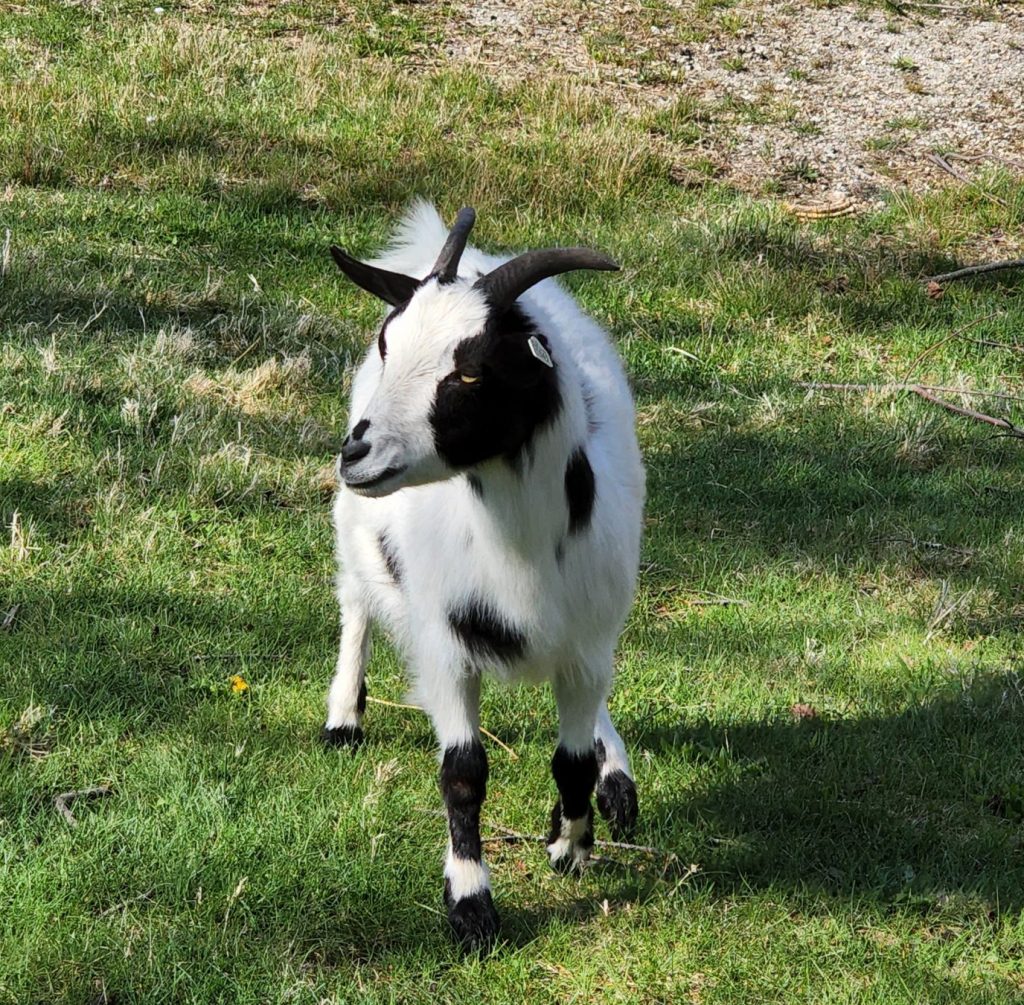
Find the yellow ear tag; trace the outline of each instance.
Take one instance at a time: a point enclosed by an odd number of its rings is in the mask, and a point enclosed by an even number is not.
[[[467,384],[471,384],[475,383],[479,380],[479,376],[473,376],[462,374],[460,376],[462,382]]]

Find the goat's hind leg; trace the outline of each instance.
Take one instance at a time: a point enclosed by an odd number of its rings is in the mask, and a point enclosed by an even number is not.
[[[602,704],[599,711],[595,733],[599,774],[596,799],[599,812],[608,821],[613,838],[619,840],[630,837],[634,829],[638,813],[637,793],[624,744],[612,723],[606,705]]]
[[[328,712],[323,734],[324,742],[336,746],[356,746],[363,740],[362,719],[366,703],[365,669],[370,656],[371,644],[370,620],[365,604],[355,591],[346,591],[341,594],[341,634],[337,664],[328,695]]]

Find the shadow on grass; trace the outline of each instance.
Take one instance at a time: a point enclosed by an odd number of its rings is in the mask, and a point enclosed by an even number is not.
[[[839,900],[856,899],[929,913],[950,905],[987,914],[1014,914],[1024,908],[1024,784],[1024,677],[1010,671],[966,681],[894,714],[834,719],[813,716],[799,720],[721,723],[710,720],[685,722],[636,736],[624,722],[624,734],[657,757],[681,757],[701,779],[691,791],[654,800],[641,798],[646,831],[658,844],[701,866],[696,883],[720,896],[765,887],[816,891]]]

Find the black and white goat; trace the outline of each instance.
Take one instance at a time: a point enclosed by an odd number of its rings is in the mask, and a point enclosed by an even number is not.
[[[338,586],[342,625],[338,662],[328,698],[327,740],[346,745],[361,741],[371,620],[383,622],[407,661],[416,697],[433,721],[442,751],[440,780],[450,830],[443,894],[456,938],[470,946],[487,945],[499,930],[478,828],[489,768],[479,736],[480,676],[486,670],[506,680],[552,683],[559,714],[559,742],[551,765],[559,796],[552,815],[548,852],[555,869],[571,871],[583,866],[593,843],[592,791],[615,836],[628,833],[637,818],[637,799],[625,748],[606,711],[616,644],[635,591],[645,477],[634,430],[633,404],[621,363],[606,335],[550,277],[576,269],[617,269],[608,257],[584,248],[548,249],[502,261],[465,246],[476,214],[463,208],[449,233],[434,208],[418,202],[404,221],[391,248],[370,265],[331,248],[344,275],[390,305],[377,340],[354,376],[348,433],[339,460],[341,487],[333,510],[340,567]]]

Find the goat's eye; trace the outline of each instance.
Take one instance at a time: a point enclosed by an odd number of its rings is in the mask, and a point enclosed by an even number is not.
[[[473,384],[479,381],[479,376],[462,373],[460,376],[461,381],[466,384]]]

